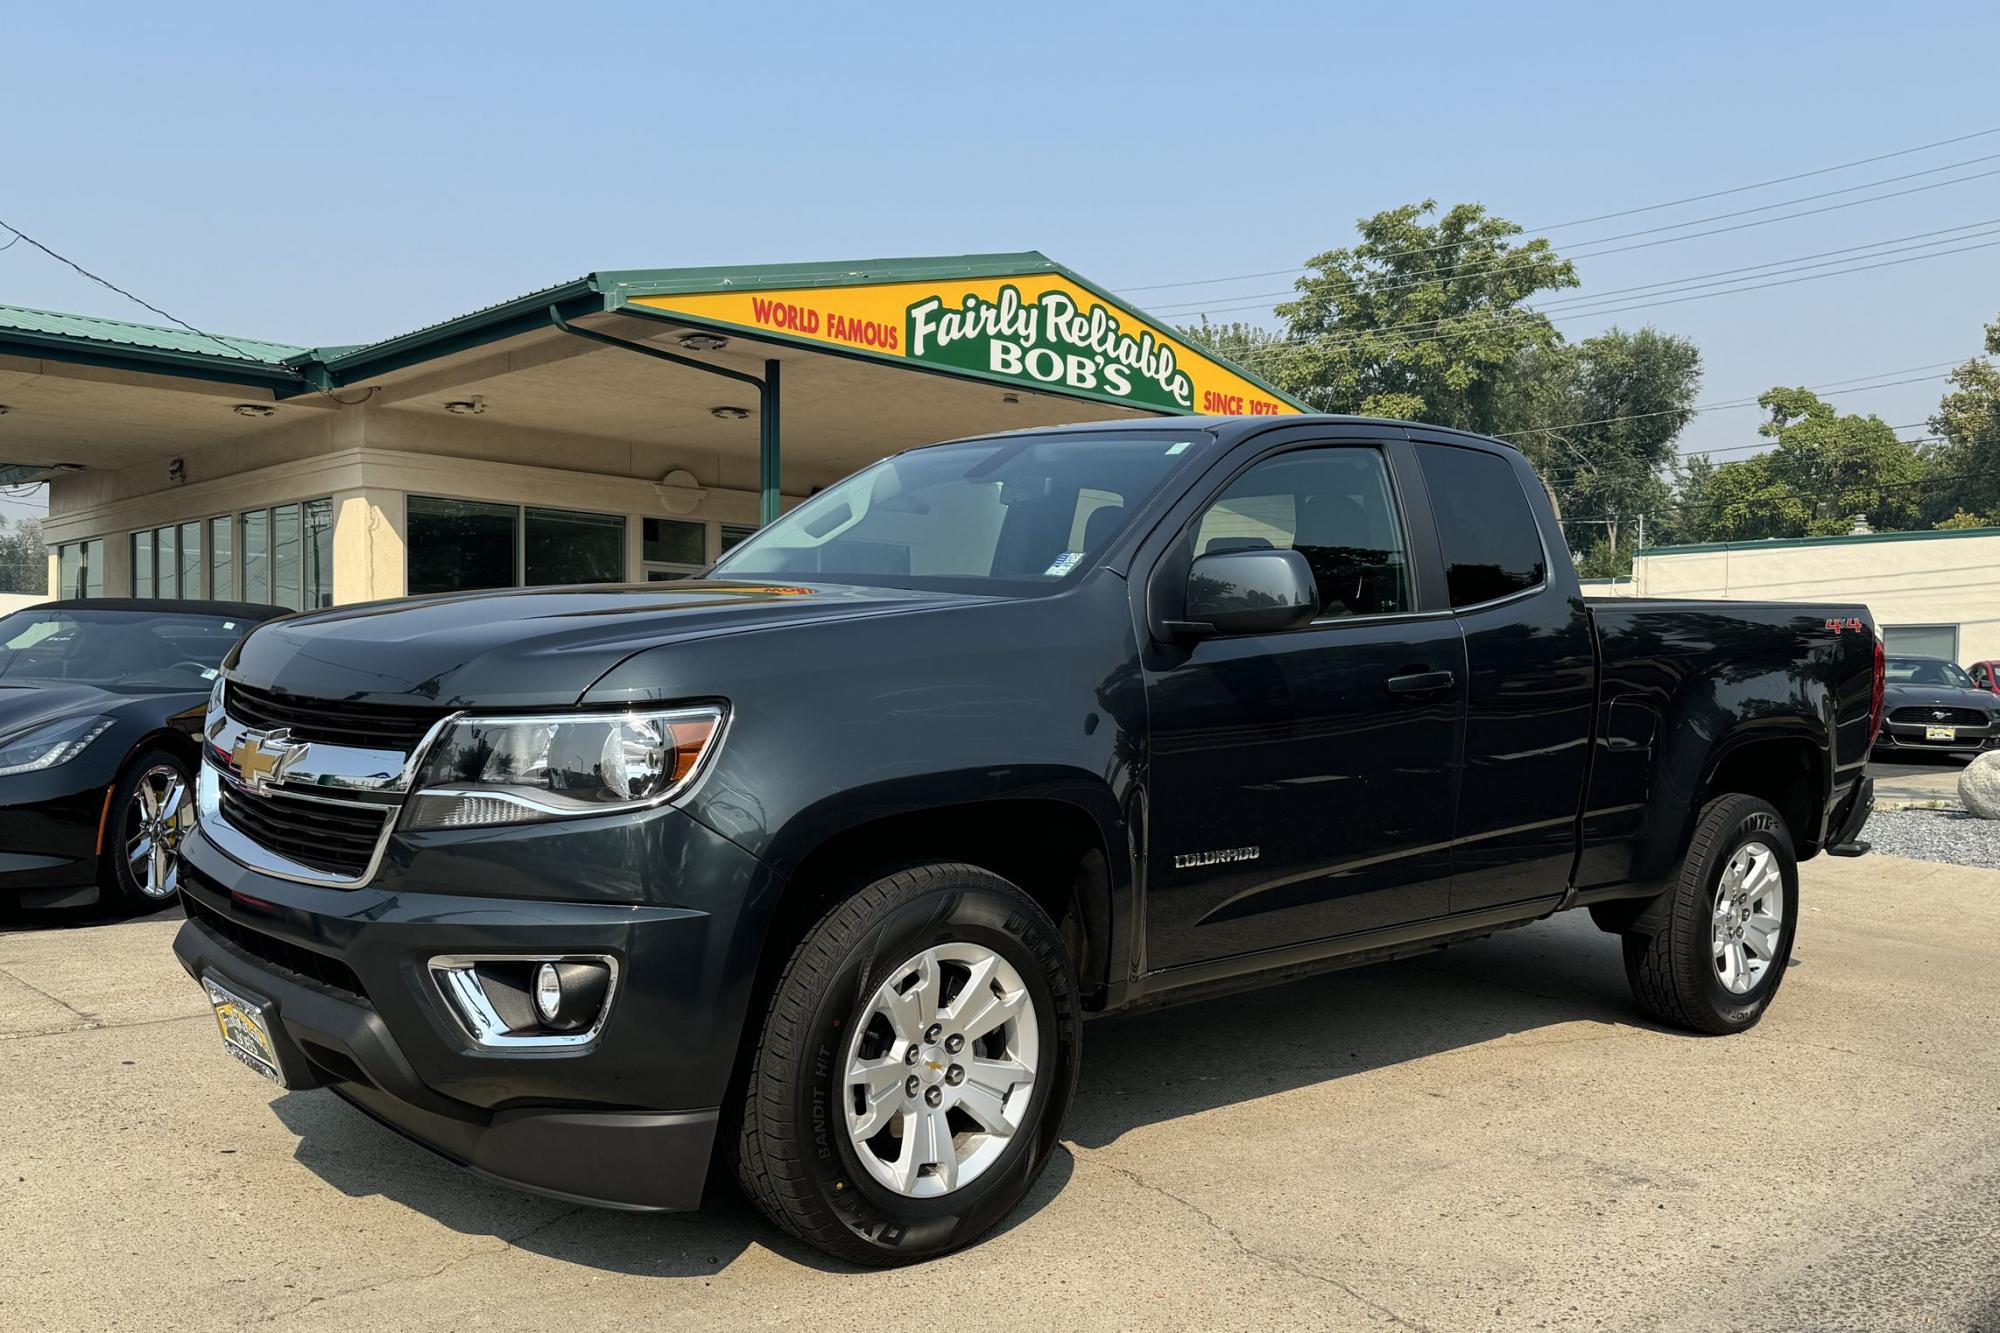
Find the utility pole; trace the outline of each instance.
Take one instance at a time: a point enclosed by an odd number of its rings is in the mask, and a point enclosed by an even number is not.
[[[1637,516],[1637,543],[1635,550],[1643,550],[1645,546],[1645,516],[1643,512]]]

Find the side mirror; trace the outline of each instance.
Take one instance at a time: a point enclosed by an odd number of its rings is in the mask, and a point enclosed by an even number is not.
[[[1182,637],[1224,636],[1286,631],[1310,623],[1318,613],[1319,598],[1310,567],[1302,554],[1292,550],[1261,549],[1215,553],[1197,557],[1190,566],[1187,584],[1184,619],[1168,626]]]

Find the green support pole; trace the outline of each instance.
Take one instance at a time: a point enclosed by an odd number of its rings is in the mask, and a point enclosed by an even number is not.
[[[760,525],[768,525],[780,517],[780,361],[768,358],[760,391]]]

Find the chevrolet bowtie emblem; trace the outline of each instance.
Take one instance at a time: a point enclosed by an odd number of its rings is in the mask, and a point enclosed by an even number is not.
[[[282,778],[284,771],[309,748],[305,743],[291,743],[288,730],[280,729],[269,732],[246,732],[228,754],[242,784],[252,791],[261,792]]]

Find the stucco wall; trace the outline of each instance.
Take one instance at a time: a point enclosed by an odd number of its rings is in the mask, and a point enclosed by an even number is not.
[[[412,494],[586,510],[627,516],[628,570],[640,578],[641,518],[652,516],[746,525],[758,522],[757,461],[652,443],[616,444],[365,406],[329,413],[249,442],[222,443],[182,455],[182,481],[171,481],[166,461],[54,477],[44,533],[50,544],[104,537],[106,595],[129,595],[132,587],[130,532],[325,496],[334,501],[334,601],[347,604],[405,593],[405,499]],[[702,489],[693,509],[671,508],[659,478],[677,467],[693,473]],[[825,468],[786,467],[787,507],[812,487],[837,479]]]
[[[1866,604],[1882,626],[1955,625],[1959,628],[1959,661],[2000,660],[2000,530],[1986,529],[1963,532],[1893,534],[1797,543],[1748,543],[1720,548],[1658,548],[1635,559],[1631,589],[1638,596],[1756,600],[1858,602]]]

